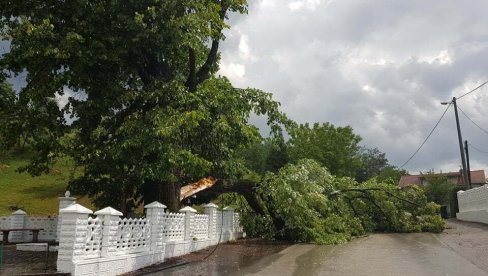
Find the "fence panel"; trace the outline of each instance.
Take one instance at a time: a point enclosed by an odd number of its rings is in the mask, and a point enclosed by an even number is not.
[[[102,221],[99,217],[95,218],[90,217],[88,220],[87,231],[85,241],[85,258],[87,259],[92,258],[96,258],[100,257],[102,245],[103,228]]]
[[[185,213],[165,213],[163,221],[163,241],[183,241],[185,232]]]
[[[119,225],[117,236],[117,253],[120,254],[133,253],[147,251],[150,246],[150,226],[147,219],[143,218],[139,219],[123,218],[125,219],[120,220]]]

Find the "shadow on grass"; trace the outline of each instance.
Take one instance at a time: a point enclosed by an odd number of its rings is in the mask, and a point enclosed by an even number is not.
[[[21,191],[26,194],[30,194],[32,198],[45,199],[50,199],[59,197],[64,195],[65,191],[66,190],[62,187],[54,187],[47,184],[39,186],[31,187],[26,188]]]

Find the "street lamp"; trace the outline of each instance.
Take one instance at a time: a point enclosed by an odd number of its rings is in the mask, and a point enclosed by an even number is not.
[[[464,151],[463,146],[461,131],[459,121],[457,106],[456,101],[456,97],[453,97],[452,101],[450,102],[443,102],[440,104],[445,105],[452,103],[454,106],[457,129],[461,158],[463,170],[463,181],[464,183],[467,187],[469,189],[471,188],[471,184],[468,179],[468,173],[466,167],[466,160]]]

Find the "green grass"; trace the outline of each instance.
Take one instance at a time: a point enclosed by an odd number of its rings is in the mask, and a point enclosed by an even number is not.
[[[69,160],[62,160],[53,166],[50,173],[35,177],[30,176],[28,173],[18,173],[16,169],[28,163],[28,158],[24,155],[15,155],[10,157],[2,158],[0,162],[0,216],[10,215],[15,208],[20,208],[25,211],[30,216],[40,216],[53,215],[57,216],[58,211],[59,197],[64,195],[73,166]],[[88,198],[84,197],[78,197],[77,202],[93,210],[92,204]]]

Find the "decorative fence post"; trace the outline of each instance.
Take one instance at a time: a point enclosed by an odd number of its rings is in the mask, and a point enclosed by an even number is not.
[[[101,257],[108,257],[113,255],[117,249],[117,235],[119,224],[120,218],[123,214],[119,211],[115,209],[110,207],[105,208],[100,210],[94,213],[99,218],[103,219],[102,245],[101,252]]]
[[[156,253],[161,253],[161,262],[164,258],[163,230],[162,232],[163,226],[164,210],[167,207],[159,202],[155,201],[143,207],[146,209],[146,218],[148,218],[150,223],[150,250]]]
[[[205,212],[208,216],[208,238],[212,240],[216,239],[217,231],[217,210],[218,206],[213,203],[209,203],[204,206],[205,208]]]
[[[61,223],[62,225],[61,219],[60,210],[65,208],[74,203],[75,203],[76,198],[70,196],[70,192],[68,191],[66,191],[64,197],[59,197],[59,204],[58,213],[57,226],[56,237],[56,241],[59,241],[60,229]]]
[[[88,220],[88,215],[93,213],[91,210],[86,208],[81,205],[75,203],[65,208],[60,210],[61,222],[58,253],[57,267],[57,271],[71,273],[75,276],[73,260],[74,261],[82,258],[85,251],[86,239]]]
[[[194,209],[188,206],[179,210],[180,213],[185,213],[185,227],[184,240],[187,241],[192,240],[192,226],[195,214],[197,211]]]
[[[224,242],[225,241],[232,240],[234,239],[233,235],[234,225],[234,210],[232,207],[226,206],[228,207],[223,208],[223,223],[222,227],[226,227],[222,229],[225,234],[223,237]]]
[[[26,212],[20,209],[19,209],[12,213],[11,218],[10,224],[10,228],[14,229],[15,228],[24,228],[25,224]],[[23,240],[23,234],[25,234],[21,231],[13,231],[11,232],[10,241],[13,242],[22,242]]]

